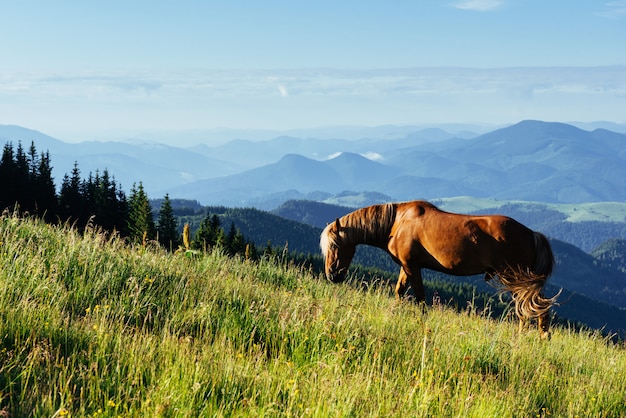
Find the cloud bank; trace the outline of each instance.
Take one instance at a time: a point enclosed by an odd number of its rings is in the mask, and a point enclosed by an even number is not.
[[[292,129],[336,125],[366,125],[466,122],[491,123],[511,123],[524,119],[537,119],[563,121],[583,121],[606,120],[623,123],[626,104],[626,67],[470,69],[456,68],[430,68],[370,70],[201,71],[197,72],[147,73],[138,72],[57,74],[35,73],[0,73],[0,123],[21,125],[49,132],[115,129],[149,130],[168,129],[209,129],[217,127],[279,129]]]
[[[465,0],[453,4],[454,7],[464,10],[485,11],[493,10],[499,8],[502,2],[501,0]]]

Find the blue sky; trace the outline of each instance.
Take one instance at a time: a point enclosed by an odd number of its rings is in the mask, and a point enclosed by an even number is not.
[[[0,4],[0,124],[18,124],[71,141],[115,133],[125,135],[147,132],[213,129],[218,127],[281,130],[337,125],[469,123],[502,124],[529,118],[564,121],[626,121],[626,1],[517,0],[297,1],[119,1],[21,1]]]

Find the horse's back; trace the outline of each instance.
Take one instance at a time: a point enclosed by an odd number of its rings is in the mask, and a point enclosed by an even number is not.
[[[442,269],[453,273],[476,274],[486,270],[499,269],[507,265],[517,265],[531,267],[534,262],[535,250],[533,231],[514,219],[503,215],[469,215],[446,212],[427,202],[421,201],[403,203],[398,208],[398,222],[396,226],[397,235],[407,246],[409,238],[413,240],[411,246],[413,252],[423,250],[438,263],[424,267]],[[402,251],[401,247],[397,245],[397,251]]]

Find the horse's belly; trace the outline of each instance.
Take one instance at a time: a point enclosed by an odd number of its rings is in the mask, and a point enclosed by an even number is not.
[[[467,245],[452,245],[427,249],[426,247],[424,256],[421,261],[422,267],[455,275],[471,275],[483,273],[493,267],[491,261],[487,256],[488,252],[480,251],[474,243]]]
[[[477,260],[465,259],[463,260],[438,260],[434,263],[427,263],[423,267],[430,269],[453,275],[474,275],[483,273],[489,269],[489,266],[487,266]]]

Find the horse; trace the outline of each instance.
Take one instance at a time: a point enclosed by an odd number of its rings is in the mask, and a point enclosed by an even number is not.
[[[395,289],[396,299],[402,299],[411,285],[417,302],[426,302],[421,270],[424,268],[453,275],[463,276],[485,274],[485,280],[490,282],[497,278],[503,291],[509,291],[515,304],[515,311],[522,331],[531,319],[536,319],[541,338],[550,338],[550,308],[556,301],[558,294],[551,298],[544,297],[542,290],[553,269],[555,261],[549,241],[544,234],[532,230],[510,217],[499,215],[484,215],[478,216],[452,213],[441,210],[427,201],[406,202],[381,204],[358,209],[328,224],[320,236],[320,246],[324,259],[326,277],[331,281],[337,283],[344,281],[357,245],[362,244],[383,248],[401,268]]]

